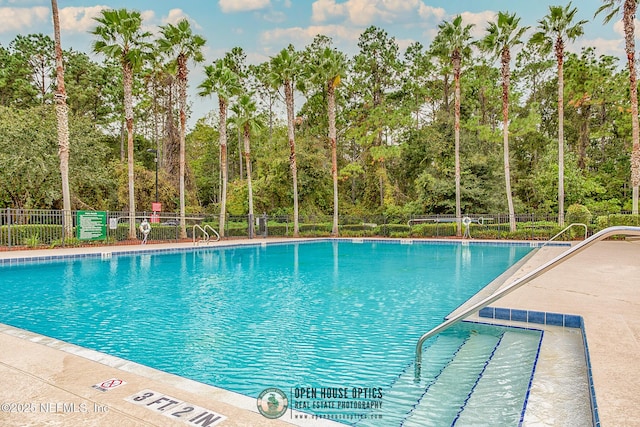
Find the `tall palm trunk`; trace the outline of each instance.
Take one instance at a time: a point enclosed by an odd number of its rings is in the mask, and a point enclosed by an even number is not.
[[[186,64],[187,58],[183,55],[178,55],[178,68],[179,110],[180,125],[179,136],[180,140],[179,157],[180,179],[179,183],[180,187],[179,191],[180,195],[180,238],[187,238],[186,228],[185,209],[185,184],[186,162],[185,156],[186,122],[187,82],[188,69]]]
[[[245,166],[247,177],[248,196],[249,208],[249,236],[252,238],[254,235],[254,212],[253,199],[252,180],[251,173],[250,150],[250,124],[247,120],[244,125],[243,134],[244,148]]]
[[[511,186],[510,167],[509,142],[508,138],[509,132],[509,114],[508,110],[509,104],[509,96],[510,74],[509,68],[510,58],[510,50],[505,48],[502,52],[501,68],[502,78],[502,102],[503,124],[503,141],[504,163],[505,183],[509,214],[510,232],[516,231],[516,225]]]
[[[71,207],[69,183],[69,147],[68,110],[66,99],[66,93],[64,77],[63,55],[62,53],[60,32],[59,15],[57,0],[52,0],[52,9],[54,30],[56,65],[57,89],[55,96],[58,138],[60,165],[60,169],[62,185],[64,225],[64,230],[65,238],[69,238],[73,237],[73,227],[71,215]]]
[[[558,224],[560,227],[564,227],[564,100],[563,89],[564,85],[563,68],[564,43],[562,38],[558,37],[555,44],[557,63],[558,85]]]
[[[134,153],[133,130],[133,99],[132,95],[133,77],[133,71],[132,66],[128,63],[124,63],[123,68],[124,108],[125,106],[125,118],[127,133],[128,188],[129,194],[129,239],[136,239],[135,213],[136,215],[135,204],[134,181]]]
[[[287,110],[288,133],[288,137],[290,149],[290,165],[292,173],[293,185],[294,211],[294,226],[293,237],[299,237],[299,217],[298,194],[297,171],[294,123],[294,99],[293,94],[294,90],[292,81],[285,81],[284,86],[286,108]]]
[[[630,95],[632,126],[632,141],[631,166],[631,184],[633,189],[632,204],[632,214],[638,215],[638,203],[640,183],[640,130],[638,115],[637,78],[635,67],[635,26],[634,21],[636,16],[637,0],[625,0],[624,7],[623,21],[625,36],[625,46],[628,62],[630,86]]]
[[[337,166],[336,115],[335,88],[335,79],[331,79],[328,84],[327,89],[328,122],[329,127],[328,131],[331,149],[332,163],[333,198],[333,215],[332,236],[338,236],[339,232],[338,227],[338,185]]]
[[[461,62],[460,50],[454,50],[452,57],[454,72],[455,91],[454,108],[454,124],[455,176],[455,187],[456,209],[456,219],[457,225],[456,229],[457,237],[462,237],[461,208],[461,178],[460,155],[460,101],[461,95],[460,84]]]
[[[227,140],[226,127],[227,105],[226,99],[219,95],[219,132],[220,154],[220,167],[222,175],[222,185],[220,201],[219,228],[219,233],[221,237],[225,237],[226,204],[227,196],[228,171],[227,166]]]

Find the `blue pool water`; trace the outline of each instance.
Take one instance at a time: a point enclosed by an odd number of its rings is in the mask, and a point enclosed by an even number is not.
[[[213,248],[174,253],[115,256],[109,260],[83,259],[0,267],[0,322],[83,346],[216,386],[254,397],[269,386],[289,390],[307,387],[387,387],[413,362],[416,340],[457,307],[530,251],[529,246],[439,244],[417,243],[410,245],[376,242],[323,241],[314,243],[278,244],[247,247]]]

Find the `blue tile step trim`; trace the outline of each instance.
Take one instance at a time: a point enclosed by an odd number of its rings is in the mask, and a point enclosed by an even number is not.
[[[601,425],[593,380],[593,375],[584,323],[582,316],[566,314],[526,310],[504,308],[486,307],[479,311],[479,317],[500,320],[506,320],[533,323],[574,328],[580,328],[582,333],[585,356],[590,393],[590,400],[592,412],[593,427],[600,427]]]
[[[581,316],[566,314],[526,310],[503,308],[485,307],[479,311],[479,316],[485,318],[533,323],[576,328],[582,327],[582,320]]]

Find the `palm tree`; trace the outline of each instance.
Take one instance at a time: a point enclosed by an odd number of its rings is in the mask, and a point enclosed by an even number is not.
[[[249,209],[249,237],[253,239],[254,233],[254,207],[253,203],[252,174],[252,170],[250,156],[250,146],[251,132],[253,128],[257,127],[257,123],[255,120],[255,116],[257,109],[256,104],[253,100],[251,94],[247,93],[243,93],[238,99],[236,104],[232,108],[236,115],[236,121],[238,128],[242,129],[244,148],[243,152],[245,161],[245,167],[247,178],[248,197]]]
[[[342,76],[346,73],[347,61],[344,54],[327,46],[319,52],[318,56],[310,58],[310,80],[314,83],[321,85],[326,92],[328,125],[328,136],[331,150],[332,166],[333,196],[333,215],[332,236],[338,236],[338,176],[337,153],[336,109],[336,96],[335,91],[340,82]]]
[[[240,79],[238,75],[225,65],[224,60],[220,59],[213,64],[205,67],[206,78],[199,86],[199,96],[208,96],[215,93],[218,97],[219,111],[219,134],[220,156],[220,165],[222,176],[222,188],[220,202],[219,227],[219,232],[220,236],[224,237],[228,177],[227,158],[227,135],[226,128],[229,99],[240,92],[242,88],[240,83]]]
[[[201,49],[207,41],[204,38],[193,33],[189,23],[186,19],[182,19],[177,25],[169,24],[160,27],[161,31],[163,37],[158,41],[159,45],[160,51],[166,53],[170,56],[175,56],[177,68],[179,116],[180,118],[180,148],[179,152],[180,182],[180,220],[181,238],[186,238],[185,203],[185,173],[186,169],[185,150],[186,128],[187,91],[188,69],[187,65],[190,58],[195,62],[202,62],[204,59]]]
[[[549,6],[549,13],[538,24],[539,31],[532,36],[532,42],[542,45],[542,53],[549,53],[554,47],[557,63],[558,87],[558,200],[558,223],[560,227],[564,227],[564,95],[564,82],[563,67],[565,42],[568,40],[573,41],[584,33],[583,25],[589,21],[583,20],[573,23],[578,8],[571,8],[571,2],[565,6]]]
[[[461,237],[462,233],[461,212],[461,178],[460,155],[460,107],[461,97],[460,80],[462,59],[470,57],[471,49],[469,41],[472,38],[470,32],[473,25],[462,26],[462,17],[459,15],[454,18],[452,22],[444,22],[439,25],[439,32],[436,36],[432,45],[432,54],[438,56],[446,56],[450,57],[453,68],[455,91],[454,111],[455,109],[454,120],[455,160],[455,177],[457,236]]]
[[[59,14],[57,0],[51,0],[54,30],[56,65],[57,87],[55,97],[57,124],[61,179],[62,183],[63,206],[65,238],[71,238],[73,234],[73,227],[71,215],[71,207],[69,183],[69,138],[67,97],[66,93],[64,76],[63,55],[61,45]]]
[[[300,54],[296,52],[293,46],[289,45],[287,48],[283,49],[275,56],[271,58],[270,64],[271,66],[269,78],[271,85],[275,88],[283,87],[287,114],[288,136],[290,151],[290,165],[292,173],[294,206],[294,226],[293,237],[299,237],[299,222],[298,189],[295,139],[294,118],[294,93],[297,78],[301,76],[302,72],[300,64]]]
[[[133,119],[133,98],[132,93],[134,72],[140,69],[144,62],[148,57],[149,45],[145,40],[152,34],[142,31],[142,20],[140,12],[124,9],[117,10],[102,10],[100,16],[94,19],[100,24],[90,33],[99,38],[93,42],[93,52],[103,54],[109,58],[119,61],[123,70],[123,80],[125,119],[127,132],[129,210],[129,239],[136,239],[135,214],[134,173]]]
[[[497,22],[491,22],[487,28],[487,34],[480,42],[481,49],[485,51],[490,52],[501,59],[502,96],[504,163],[505,180],[509,215],[510,229],[512,232],[516,230],[516,224],[511,187],[508,133],[509,135],[509,97],[510,75],[511,48],[522,43],[521,39],[525,31],[530,27],[519,27],[520,18],[513,14],[499,12],[497,18]]]
[[[638,203],[640,183],[640,128],[638,114],[637,77],[635,67],[635,22],[638,0],[603,0],[603,5],[596,11],[596,15],[604,11],[608,11],[608,13],[604,18],[604,22],[607,23],[615,16],[620,13],[620,3],[623,3],[623,24],[625,36],[625,49],[628,61],[630,100],[631,107],[632,133],[631,172],[631,183],[633,188],[632,205],[632,214],[636,215],[639,213],[638,208]]]

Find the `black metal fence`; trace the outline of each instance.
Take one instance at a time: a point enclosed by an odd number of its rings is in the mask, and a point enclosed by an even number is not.
[[[0,250],[27,248],[61,247],[98,244],[140,244],[145,236],[144,227],[139,227],[143,220],[149,222],[146,242],[176,242],[185,240],[180,235],[179,215],[175,213],[164,213],[140,212],[134,217],[135,240],[129,237],[129,212],[115,212],[74,211],[65,216],[61,210],[6,209],[0,210]],[[452,215],[420,215],[391,217],[382,215],[339,216],[339,236],[354,237],[443,238],[454,237],[465,232],[466,237],[492,239],[547,240],[561,230],[554,215],[516,214],[516,232],[510,231],[509,216],[504,214],[467,214],[461,223]],[[250,218],[246,216],[226,216],[223,238],[241,238],[275,236],[294,237],[294,222],[290,216],[271,216],[263,214]],[[331,235],[333,218],[327,215],[299,216],[299,237],[322,237]],[[219,216],[215,214],[189,214],[186,218],[186,239],[203,238],[202,227],[208,226],[219,232]],[[594,215],[587,225],[590,233],[614,225],[625,225],[640,226],[640,215]],[[579,237],[585,231],[577,229],[574,234],[568,233],[566,238]]]

